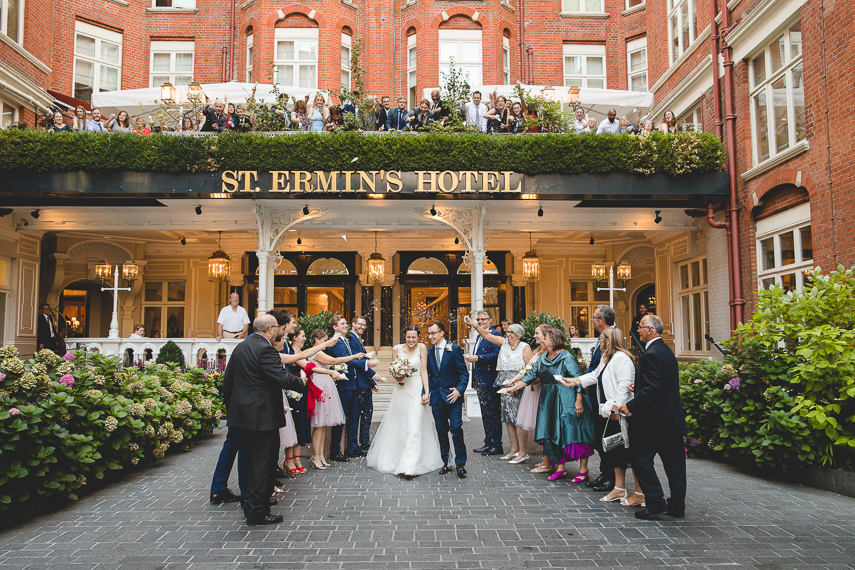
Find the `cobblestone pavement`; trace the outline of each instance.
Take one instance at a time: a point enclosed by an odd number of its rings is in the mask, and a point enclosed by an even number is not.
[[[637,521],[629,508],[597,502],[600,495],[565,480],[550,482],[542,475],[530,475],[527,467],[507,465],[497,459],[478,456],[470,459],[468,479],[430,474],[409,481],[370,470],[362,459],[305,474],[287,485],[274,510],[285,515],[285,523],[272,527],[246,527],[237,504],[211,506],[208,501],[210,478],[223,438],[222,430],[189,453],[172,456],[153,467],[142,470],[55,513],[47,514],[0,533],[0,568],[153,570],[158,569],[334,569],[543,568],[658,567],[709,568],[723,566],[764,569],[855,568],[855,500],[790,484],[766,481],[712,461],[689,461],[689,499],[686,520]],[[480,445],[480,422],[465,423],[469,449]]]

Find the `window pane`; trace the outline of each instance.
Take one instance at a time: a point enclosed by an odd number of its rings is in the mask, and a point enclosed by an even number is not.
[[[303,61],[313,61],[317,60],[317,43],[314,41],[299,41],[299,59]]]
[[[570,302],[588,302],[588,282],[583,281],[581,282],[570,282]]]
[[[349,89],[350,87],[350,72],[342,69],[341,74],[341,84],[343,89]]]
[[[774,238],[768,238],[761,241],[761,271],[776,268],[774,248]]]
[[[805,113],[803,74],[802,64],[800,63],[792,68],[792,94],[794,105],[794,117],[791,119],[795,121],[796,142],[804,140],[806,136]]]
[[[276,58],[278,61],[289,60],[294,60],[294,41],[281,41],[277,42],[276,51]]]
[[[481,63],[481,42],[460,42],[460,61],[470,63]]]
[[[307,287],[306,297],[307,313],[314,315],[322,311],[330,311],[337,314],[346,314],[344,305],[345,291],[343,287]]]
[[[647,66],[646,49],[630,53],[630,71],[634,72],[646,69]]]
[[[316,87],[316,66],[312,65],[300,65],[299,86],[301,87],[312,88]]]
[[[680,268],[680,289],[687,289],[690,287],[689,276],[689,270],[688,265],[681,265]]]
[[[602,0],[585,0],[585,10],[591,12],[602,12]]]
[[[795,249],[794,232],[789,232],[780,235],[781,259],[781,265],[784,266],[796,263],[795,262]]]
[[[175,76],[173,84],[175,86],[188,86],[192,80],[192,76]]]
[[[608,303],[610,300],[610,296],[608,291],[596,291],[597,287],[595,284],[593,293],[594,295],[594,301],[600,303]]]
[[[170,70],[170,53],[156,53],[153,55],[153,59],[152,70],[155,72],[164,72],[168,73]]]
[[[691,286],[695,287],[699,286],[701,282],[700,275],[700,263],[696,261],[690,264],[691,280]]]
[[[591,310],[587,307],[580,307],[576,306],[571,308],[571,321],[566,325],[575,325],[579,331],[581,337],[590,337],[590,322]]]
[[[276,68],[277,78],[279,83],[283,85],[291,86],[295,85],[294,78],[293,65],[277,65]]]
[[[564,0],[563,7],[564,11],[581,11],[581,0]]]
[[[451,58],[455,58],[455,63],[459,59],[457,54],[458,50],[458,46],[457,42],[440,42],[440,62],[449,62]]]
[[[193,73],[193,53],[176,53],[175,70],[176,72],[187,73]]]
[[[86,100],[90,99],[92,90],[94,83],[94,64],[83,60],[77,59],[76,64],[74,83],[74,94],[75,98]]]
[[[672,44],[672,59],[675,60],[680,57],[679,40],[678,15],[674,14],[670,19],[670,23]]]
[[[700,293],[692,295],[693,325],[693,343],[692,350],[699,351],[703,349],[703,344],[704,312],[702,306]]]
[[[417,63],[417,51],[415,47],[408,49],[408,67],[416,67]]]
[[[765,290],[769,289],[770,288],[774,285],[775,285],[775,279],[774,277],[770,277],[768,278],[764,278],[761,282],[761,288]]]
[[[145,285],[144,302],[158,302],[162,301],[162,283],[158,282],[146,282]]]
[[[627,4],[627,8],[631,8],[642,4],[646,1],[644,0],[628,0]]]
[[[0,128],[7,128],[13,124],[15,120],[15,108],[2,102],[2,120],[0,120]],[[0,285],[8,285],[3,281],[5,276],[1,270],[0,272]],[[4,265],[5,261],[0,259],[0,268]]]
[[[791,59],[795,59],[799,55],[801,54],[801,35],[800,22],[798,22],[790,29],[789,34],[791,55]]]
[[[605,89],[605,81],[602,79],[588,79],[586,82],[586,87],[593,89]]]
[[[796,282],[796,277],[795,273],[789,273],[781,276],[781,280],[782,286],[785,292],[795,291],[797,287]]]
[[[253,46],[251,46],[247,48],[247,67],[251,67],[253,63]]]
[[[167,297],[167,301],[172,302],[180,302],[185,300],[185,284],[182,280],[181,282],[168,282],[167,289],[168,287]]]
[[[690,26],[691,22],[688,11],[689,7],[689,0],[685,0],[681,6],[680,10],[681,14],[681,22],[683,46],[684,52],[690,46],[691,40],[690,33]]]
[[[159,87],[167,82],[171,82],[170,76],[152,76],[152,87]]]
[[[801,260],[804,261],[812,260],[813,258],[812,243],[811,226],[808,226],[800,228],[801,240],[801,245],[802,255]]]
[[[691,335],[692,330],[691,323],[691,314],[690,295],[681,296],[682,336],[682,345],[683,349],[688,351],[692,350]]]
[[[703,308],[703,315],[704,327],[703,331],[704,335],[709,335],[710,330],[709,307],[709,299],[708,292],[704,291],[702,294]],[[702,344],[702,349],[706,351],[711,350],[710,343],[706,340],[706,336],[704,336],[704,340]]]
[[[705,258],[701,260],[701,284],[706,284],[708,283],[707,260],[706,258]]]
[[[84,36],[78,34],[76,37],[76,43],[75,50],[76,54],[88,57],[95,58],[95,39]]]
[[[113,91],[118,90],[118,71],[116,68],[101,66],[100,69],[100,78],[99,83],[100,91]]]
[[[789,147],[789,130],[787,122],[787,103],[786,74],[772,83],[772,91],[774,106],[774,121],[776,136],[776,149],[778,153]]]
[[[350,48],[343,46],[341,48],[341,68],[350,68]]]
[[[766,77],[765,56],[765,52],[763,52],[752,60],[752,66],[754,79],[753,86],[755,87],[765,82]]]
[[[411,71],[408,75],[408,85],[412,87],[416,85],[417,77],[416,78],[416,73],[415,71]]]
[[[603,57],[586,57],[587,69],[587,75],[592,76],[600,76],[605,75]]]
[[[184,307],[167,307],[167,323],[166,338],[184,338]]]
[[[158,338],[162,337],[162,325],[161,321],[162,307],[144,307],[144,317],[143,321],[147,335],[152,338]]]
[[[101,59],[108,63],[112,63],[119,64],[119,45],[108,42],[101,40]]]
[[[578,56],[565,56],[564,61],[564,75],[582,75],[582,58]]]
[[[643,73],[632,77],[631,80],[630,90],[635,91],[647,91],[647,74]]]
[[[765,89],[754,96],[755,123],[754,127],[757,144],[757,150],[759,154],[758,162],[765,160],[769,157],[769,145],[767,129],[768,129],[766,106],[766,91]]]
[[[785,39],[783,35],[771,44],[769,52],[770,54],[771,71],[773,74],[780,69],[781,69],[786,61],[785,46]]]
[[[503,65],[506,69],[510,67],[510,60],[509,49],[505,48],[503,48]]]
[[[20,0],[7,0],[5,19],[6,25],[6,29],[5,31],[7,36],[17,43],[18,41],[18,24],[20,5]]]

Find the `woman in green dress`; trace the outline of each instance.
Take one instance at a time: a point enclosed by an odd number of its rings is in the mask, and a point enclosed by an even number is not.
[[[580,372],[574,356],[566,350],[566,340],[562,331],[547,326],[543,331],[544,341],[542,346],[546,351],[520,381],[507,388],[508,393],[518,390],[539,379],[542,385],[534,440],[544,447],[544,454],[557,465],[557,470],[548,480],[555,480],[566,476],[565,462],[580,460],[579,472],[570,482],[582,482],[588,480],[588,459],[593,453],[594,433],[591,407],[586,392],[580,387],[566,387],[559,383],[555,377],[576,377]]]

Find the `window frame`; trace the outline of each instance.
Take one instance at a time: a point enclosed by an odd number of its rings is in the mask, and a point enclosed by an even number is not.
[[[801,25],[800,18],[797,18],[772,35],[772,39],[748,58],[749,80],[749,91],[748,96],[751,130],[752,166],[772,160],[807,140],[806,114],[803,52],[801,40],[801,30],[799,30],[799,54],[792,57],[792,38],[793,28]],[[787,135],[789,145],[778,151],[775,115],[775,98],[773,84],[783,78],[785,83]],[[798,116],[796,112],[796,98],[792,72],[797,68],[801,68],[801,81],[802,103],[801,110],[803,130],[802,139],[798,138]],[[756,103],[761,97],[765,100],[766,142],[768,146],[768,154],[765,158],[761,156],[761,149],[764,137],[758,130],[758,111]],[[780,38],[784,39],[785,57],[779,69],[772,70],[772,53]],[[758,83],[754,62],[763,56],[764,78]]]
[[[84,99],[77,95],[75,84],[79,60],[93,64],[92,90],[89,97],[91,101],[91,93],[101,92],[101,67],[107,67],[117,69],[117,83],[116,90],[122,90],[123,34],[76,20],[73,39],[73,64],[71,78],[71,93],[75,98]],[[118,45],[118,64],[99,59],[100,49],[103,42]],[[79,55],[77,51],[77,36],[86,37],[95,41],[95,56]]]
[[[510,39],[503,35],[502,38],[502,59],[503,73],[502,78],[504,82],[503,85],[511,85],[511,62],[510,43]]]
[[[632,79],[644,75],[644,88],[643,92],[647,92],[649,88],[647,39],[647,35],[630,41],[626,43],[627,53],[626,65],[627,71],[627,90],[634,91],[632,88]],[[642,51],[644,52],[645,65],[643,71],[631,71],[631,55]]]
[[[417,34],[413,34],[407,37],[407,95],[409,108],[415,108],[418,104],[419,99],[417,86],[418,82],[417,71],[418,56],[417,43]],[[415,54],[415,58],[411,58],[411,52]],[[411,64],[413,59],[415,59],[415,64]]]
[[[609,295],[607,291],[597,291],[597,284],[591,280],[583,277],[571,277],[570,282],[571,286],[568,292],[571,296],[569,303],[570,309],[567,327],[574,325],[578,326],[574,317],[574,309],[586,309],[588,326],[586,330],[578,329],[583,338],[597,338],[598,334],[593,327],[593,315],[598,305],[608,304],[609,300]],[[574,301],[572,297],[573,283],[584,283],[587,285],[586,292],[587,300],[583,301]]]
[[[597,88],[608,89],[608,81],[606,46],[599,44],[564,44],[562,55],[562,68],[563,86],[570,87],[576,84],[567,83],[577,78],[581,78],[581,84],[576,86],[583,88]],[[588,59],[594,57],[602,57],[603,75],[590,75],[587,70]],[[567,73],[567,57],[580,57],[582,62],[581,71],[581,75],[571,74]],[[589,87],[588,80],[602,81],[602,87]]]
[[[668,47],[669,63],[672,65],[684,55],[697,40],[697,9],[696,0],[668,0],[666,21],[668,34]],[[682,23],[683,15],[680,9],[684,4],[688,6],[687,13],[690,21],[689,30],[689,41],[688,45],[683,45]],[[673,17],[677,19],[679,32],[677,37],[679,53],[675,55],[672,48],[674,39],[673,33],[672,22]]]
[[[759,291],[765,289],[764,280],[774,279],[774,284],[783,286],[783,275],[795,274],[796,290],[800,290],[804,287],[805,278],[804,271],[814,269],[814,256],[809,259],[803,259],[802,229],[810,227],[812,243],[812,229],[810,203],[805,203],[780,213],[758,221],[756,225],[755,243],[757,270],[757,286]],[[793,263],[784,266],[781,245],[781,237],[792,232],[794,253]],[[773,253],[775,260],[775,265],[769,269],[763,269],[763,257],[762,242],[773,239]],[[811,251],[813,246],[811,242]]]
[[[341,42],[342,58],[341,65],[342,89],[350,89],[352,84],[352,75],[350,63],[352,52],[352,37],[349,35],[342,32],[341,35]],[[344,50],[347,50],[347,60],[345,66],[344,55]],[[347,84],[345,84],[344,79],[345,73],[347,76]]]
[[[562,0],[561,5],[562,13],[579,14],[601,14],[605,13],[604,0],[599,0],[599,5],[598,9],[587,9],[586,5],[588,0]],[[567,8],[567,1],[579,1],[579,9],[572,10]]]
[[[150,47],[150,55],[149,78],[150,87],[159,87],[165,82],[161,81],[155,81],[155,77],[162,78],[167,78],[168,82],[175,86],[186,86],[193,81],[195,68],[195,42],[192,40],[184,40],[180,41],[152,41]],[[187,72],[180,72],[176,70],[176,65],[178,54],[190,54],[191,58],[191,70],[188,82],[178,82],[178,77],[188,77]],[[170,70],[166,72],[155,71],[154,67],[155,55],[162,55],[168,53],[170,60]]]
[[[701,326],[700,334],[710,334],[709,272],[708,257],[704,255],[677,264],[676,272],[677,288],[676,286],[677,301],[676,305],[680,314],[677,320],[680,329],[675,338],[679,339],[681,355],[690,355],[709,356],[711,352],[711,343],[705,338],[696,339],[696,328],[695,299],[699,298],[699,304],[702,315],[705,319]],[[694,283],[691,266],[698,263],[698,276],[701,283]],[[683,267],[686,267],[687,275],[689,282],[687,287],[683,287],[681,277]],[[688,299],[689,314],[688,319],[688,332],[686,328],[686,316],[683,299]],[[699,342],[703,348],[695,350],[695,345]],[[688,346],[685,345],[688,337]]]
[[[17,124],[20,120],[20,107],[9,100],[4,98],[0,94],[0,129],[5,129]],[[11,110],[11,122],[7,125],[3,123],[3,118],[5,115],[5,107],[9,107]]]
[[[639,8],[646,5],[646,0],[625,0],[625,10],[629,10],[635,8],[641,9]],[[632,2],[637,2],[633,5]]]
[[[145,280],[143,284],[141,310],[144,323],[145,319],[146,308],[161,308],[160,320],[162,328],[156,332],[161,332],[161,338],[187,338],[187,308],[188,288],[186,279],[177,278],[175,279],[157,279]],[[168,309],[176,307],[180,307],[184,309],[184,322],[182,322],[182,337],[168,337]],[[183,301],[167,301],[169,288],[168,290],[169,283],[183,283],[185,293]],[[146,301],[145,297],[146,285],[150,283],[159,283],[161,287],[161,301]],[[145,323],[148,334],[153,337],[155,330],[149,330],[148,323]]]
[[[275,28],[274,33],[273,58],[274,72],[274,79],[284,87],[297,88],[317,89],[319,78],[319,28]],[[314,42],[315,54],[315,60],[299,60],[299,42]],[[277,60],[279,42],[294,42],[294,59]],[[305,67],[314,67],[314,83],[310,86],[300,86],[300,68]],[[279,73],[279,66],[293,66],[293,74],[294,84],[288,84],[281,80]]]
[[[246,34],[245,69],[245,79],[247,83],[252,83],[253,70],[254,33]]]
[[[151,8],[160,9],[166,8],[171,9],[196,9],[196,0],[151,0]],[[164,1],[169,2],[169,5],[158,5],[158,1]],[[191,4],[189,5],[176,5],[176,3],[181,4]]]
[[[702,115],[700,103],[699,102],[683,113],[676,119],[676,123],[683,132],[702,132],[703,130]],[[691,124],[693,128],[689,129],[685,126]]]
[[[17,27],[17,33],[15,38],[11,37],[8,33],[8,5],[10,0],[0,0],[0,32],[7,36],[10,40],[22,47],[24,38],[25,12],[26,8],[25,4],[26,0],[18,0]]]
[[[480,76],[477,80],[473,79],[470,74],[468,78],[470,86],[474,89],[480,88],[483,84],[484,70],[483,39],[483,32],[480,30],[473,30],[439,29],[437,37],[439,76],[441,82],[443,81],[444,67],[449,67],[449,62],[443,60],[442,53],[442,43],[457,43],[458,54],[460,51],[460,44],[465,43],[477,43],[478,47],[477,51],[479,55],[477,63],[473,60],[469,61],[463,61],[455,58],[454,66],[462,70],[465,68],[477,68]]]

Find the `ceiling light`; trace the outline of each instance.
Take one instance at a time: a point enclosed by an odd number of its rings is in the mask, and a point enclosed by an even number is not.
[[[460,242],[458,237],[455,237],[454,242],[455,245],[459,245]]]
[[[180,241],[181,245],[186,245],[186,240],[183,236]]]
[[[654,222],[657,224],[661,223],[662,219],[662,218],[660,215],[661,211],[657,211],[659,210],[655,211],[655,215]]]
[[[436,216],[437,214],[437,210],[434,208],[436,207],[432,205],[432,206],[429,212],[431,216]]]
[[[301,245],[302,243],[301,237],[300,239],[298,236],[296,243],[298,244],[296,245]]]
[[[196,215],[200,215],[202,214],[202,210],[201,205],[197,205],[195,208],[195,211]]]
[[[38,219],[40,216],[40,209],[36,209],[32,211],[30,215],[35,219]]]
[[[595,243],[595,241],[593,237],[591,237],[589,243],[589,244],[593,246]]]
[[[538,217],[543,217],[544,213],[542,206],[541,208],[540,206],[537,213]]]
[[[310,212],[308,207],[309,206],[305,205],[302,210],[303,215],[305,216],[309,215]]]

